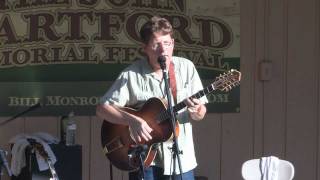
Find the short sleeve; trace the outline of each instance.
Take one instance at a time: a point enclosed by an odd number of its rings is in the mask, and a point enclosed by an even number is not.
[[[125,73],[121,73],[119,76],[108,90],[100,100],[100,103],[103,104],[112,104],[120,106],[125,106],[129,100],[129,96],[128,81],[127,75]]]
[[[191,66],[190,64],[191,71],[190,69],[191,73],[191,80],[192,94],[194,94],[200,91],[201,90],[203,90],[203,85],[199,75],[195,67],[192,62]],[[200,98],[201,102],[204,104],[208,103],[207,97],[205,96],[204,96]]]

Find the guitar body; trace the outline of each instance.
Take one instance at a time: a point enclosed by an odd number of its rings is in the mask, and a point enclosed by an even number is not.
[[[107,121],[103,122],[101,130],[101,139],[104,152],[107,157],[113,165],[119,169],[124,170],[130,171],[135,170],[139,167],[139,157],[129,157],[128,155],[132,151],[132,147],[138,145],[144,145],[146,148],[147,146],[146,155],[144,159],[144,164],[147,168],[149,166],[155,157],[157,149],[153,148],[156,143],[163,142],[167,141],[171,137],[173,132],[171,126],[171,121],[168,119],[163,121],[159,116],[160,112],[166,111],[166,104],[161,100],[157,98],[151,98],[145,103],[141,109],[136,110],[129,108],[122,108],[120,109],[137,116],[145,120],[149,126],[154,130],[151,132],[152,140],[148,141],[143,141],[138,144],[132,139],[130,133],[129,126],[111,123]],[[176,122],[176,131],[178,135],[178,122]]]

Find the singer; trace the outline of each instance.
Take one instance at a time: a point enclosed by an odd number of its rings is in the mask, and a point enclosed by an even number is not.
[[[150,166],[144,169],[144,180],[164,180],[172,178],[173,173],[180,179],[182,174],[183,180],[194,180],[193,170],[197,165],[194,149],[191,121],[198,121],[203,119],[206,113],[206,108],[207,98],[203,97],[199,99],[189,97],[203,88],[202,83],[194,65],[190,60],[180,57],[173,56],[174,45],[173,30],[172,26],[168,20],[162,17],[154,16],[141,27],[140,32],[142,47],[146,56],[138,60],[122,71],[114,83],[101,99],[101,104],[97,106],[97,116],[111,123],[129,126],[130,134],[136,143],[151,141],[154,137],[155,131],[145,119],[123,110],[119,107],[130,107],[136,109],[140,109],[148,99],[156,97],[162,99],[166,98],[163,76],[163,71],[167,72],[169,77],[173,104],[183,102],[187,106],[177,116],[180,131],[178,137],[179,147],[182,153],[180,154],[182,167],[182,173],[179,172],[179,168],[175,168],[172,162],[172,140],[168,140],[157,144],[157,153]],[[129,180],[139,180],[138,173],[134,172],[129,172]],[[176,172],[171,172],[174,168]]]

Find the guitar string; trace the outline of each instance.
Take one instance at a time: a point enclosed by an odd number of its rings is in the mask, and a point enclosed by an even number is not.
[[[210,93],[216,89],[219,85],[221,82],[225,87],[221,89],[224,90],[229,90],[234,86],[236,86],[240,84],[236,77],[235,79],[234,76],[235,75],[227,73],[216,78],[216,80],[211,84],[210,85],[191,96],[191,98],[200,98],[205,95]],[[170,114],[168,109],[167,109],[160,111],[160,114],[158,114],[160,121],[159,123],[170,118]],[[176,114],[179,110],[180,110],[186,106],[186,104],[182,101],[174,106],[173,109]]]
[[[201,90],[190,97],[195,98],[200,98],[205,95],[213,91],[214,89],[213,84],[209,86],[202,90]],[[166,110],[162,110],[159,115],[160,121],[161,122],[168,119],[169,117],[170,119],[170,114],[168,109],[164,109]],[[175,114],[176,113],[183,108],[187,106],[186,105],[183,100],[182,102],[179,103],[175,105],[173,110],[174,110]]]

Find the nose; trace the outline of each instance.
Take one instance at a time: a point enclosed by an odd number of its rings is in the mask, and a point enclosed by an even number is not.
[[[163,43],[159,43],[158,45],[157,52],[162,54],[162,53],[166,51],[167,48],[166,47]]]

